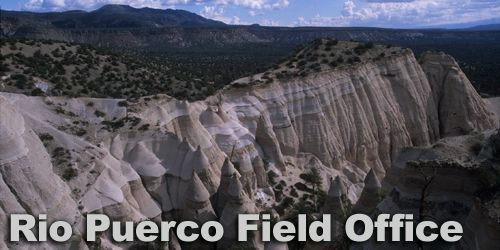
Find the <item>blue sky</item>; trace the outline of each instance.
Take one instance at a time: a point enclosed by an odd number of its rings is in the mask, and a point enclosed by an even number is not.
[[[249,24],[258,23],[262,25],[285,26],[357,26],[400,27],[421,27],[440,26],[457,23],[468,23],[494,19],[494,22],[500,22],[500,0],[2,0],[2,8],[14,10],[49,11],[59,11],[76,9],[93,10],[107,3],[126,4],[136,7],[171,8],[184,9],[214,19],[233,24]]]

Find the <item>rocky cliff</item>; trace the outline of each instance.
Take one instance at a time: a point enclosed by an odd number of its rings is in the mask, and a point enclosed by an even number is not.
[[[323,68],[305,76],[278,79],[270,83],[250,84],[236,84],[205,100],[191,103],[160,95],[129,100],[51,97],[29,97],[17,94],[0,93],[0,193],[1,245],[10,249],[30,249],[29,244],[7,242],[7,215],[13,213],[48,213],[50,218],[65,219],[80,229],[86,213],[100,212],[119,220],[166,219],[189,219],[201,222],[218,218],[229,231],[233,227],[236,213],[277,209],[284,217],[291,201],[302,195],[306,198],[301,176],[311,168],[318,169],[325,184],[334,177],[351,203],[356,203],[362,192],[366,178],[371,183],[383,179],[398,153],[406,147],[429,145],[444,136],[477,132],[497,126],[491,114],[452,58],[441,54],[427,54],[419,63],[408,49],[387,56],[333,68]],[[88,245],[82,241],[80,233],[76,233],[69,244],[85,249]],[[227,235],[219,246],[230,246],[234,241],[234,235]],[[42,247],[67,249],[68,245],[54,245],[49,242]],[[99,244],[108,247],[111,243],[104,234]],[[167,246],[173,249],[187,246],[175,242]],[[256,238],[251,244],[257,248],[263,248]],[[324,183],[321,189],[328,190]]]
[[[379,191],[386,194],[384,199],[377,203],[371,205],[368,213],[376,214],[381,213],[411,213],[421,220],[430,220],[441,222],[452,220],[460,222],[464,228],[464,239],[456,243],[448,243],[441,241],[430,243],[413,243],[413,247],[421,247],[425,249],[498,249],[500,245],[500,194],[500,150],[500,131],[489,131],[470,135],[444,138],[430,147],[414,147],[405,149],[394,161],[384,181],[384,188],[379,187]],[[373,241],[364,244],[356,245],[353,249],[407,249],[409,245],[390,243],[377,243]]]

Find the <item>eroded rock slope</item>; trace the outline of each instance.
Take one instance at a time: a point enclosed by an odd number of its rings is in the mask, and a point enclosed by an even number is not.
[[[334,68],[323,68],[308,76],[285,78],[265,84],[238,84],[202,101],[191,103],[160,95],[131,100],[49,97],[29,97],[17,94],[0,93],[0,193],[1,247],[12,249],[31,249],[30,244],[8,242],[7,215],[13,213],[48,213],[50,218],[65,219],[80,229],[86,213],[104,213],[117,220],[170,219],[188,219],[200,222],[217,219],[230,231],[235,226],[237,213],[249,213],[276,208],[277,204],[281,205],[281,216],[287,213],[286,199],[298,199],[303,190],[295,190],[302,174],[312,167],[320,171],[324,191],[333,177],[351,203],[356,203],[362,192],[366,175],[371,171],[371,179],[383,179],[398,153],[408,146],[427,146],[445,136],[477,132],[496,127],[496,121],[452,58],[442,54],[427,54],[419,63],[408,49],[387,56],[365,60]],[[70,244],[84,249],[95,245],[82,241],[82,232],[77,230]],[[237,235],[228,234],[216,245],[220,248],[232,245]],[[165,246],[173,249],[194,247],[174,241]],[[69,246],[44,243],[46,249],[65,249]],[[108,236],[103,235],[99,245],[112,246]],[[255,238],[250,244],[260,249],[265,247]],[[210,248],[214,245],[194,244],[198,248]],[[132,244],[117,245],[126,248]]]

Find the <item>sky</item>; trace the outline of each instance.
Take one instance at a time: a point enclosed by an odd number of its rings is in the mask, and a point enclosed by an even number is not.
[[[257,24],[269,26],[328,26],[337,27],[354,26],[400,28],[435,27],[459,23],[471,23],[482,24],[484,19],[489,23],[500,23],[500,0],[2,0],[1,5],[2,9],[15,10],[25,10],[42,12],[81,9],[91,11],[105,4],[126,4],[135,7],[142,7],[184,9],[201,15],[205,17],[218,20],[230,24]]]

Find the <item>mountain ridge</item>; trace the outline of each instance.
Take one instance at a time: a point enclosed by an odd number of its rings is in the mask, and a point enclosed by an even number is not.
[[[478,30],[489,31],[500,30],[500,23],[493,23],[495,24],[490,24],[480,25],[468,28],[468,30]]]
[[[123,5],[109,4],[92,11],[75,10],[60,12],[39,12],[17,11],[3,11],[3,18],[18,20],[23,21],[27,24],[35,25],[40,22],[48,27],[64,29],[87,28],[124,28],[167,27],[219,27],[227,25],[222,22],[209,19],[188,11],[183,10],[143,8],[134,8],[128,5]]]

